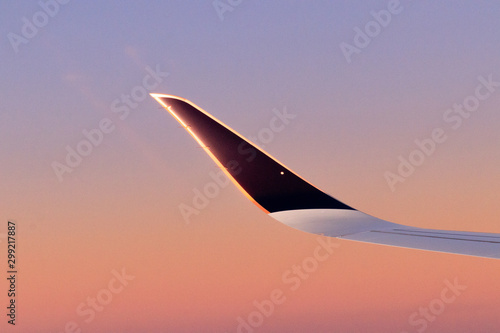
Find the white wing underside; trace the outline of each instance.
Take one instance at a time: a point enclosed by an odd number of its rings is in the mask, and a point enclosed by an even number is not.
[[[473,232],[451,231],[418,228],[401,225],[381,220],[358,211],[352,211],[332,209],[310,209],[306,210],[293,210],[270,213],[270,216],[291,227],[307,232],[348,240],[384,245],[431,251],[500,259],[500,234],[479,233]]]

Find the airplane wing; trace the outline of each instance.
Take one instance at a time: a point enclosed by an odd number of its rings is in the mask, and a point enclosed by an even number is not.
[[[458,254],[490,258],[500,259],[500,234],[494,234],[471,232],[438,230],[418,228],[387,222],[358,211],[322,210],[299,210],[273,213],[269,215],[290,226],[303,231],[334,237],[341,239],[392,246],[415,249]]]
[[[431,251],[500,259],[500,234],[450,231],[416,228],[385,221],[361,212],[332,197],[306,181],[251,142],[188,100],[176,96],[160,94],[151,94],[189,133],[241,191],[249,199],[262,210],[277,220],[289,226],[306,232],[328,236],[346,240]]]

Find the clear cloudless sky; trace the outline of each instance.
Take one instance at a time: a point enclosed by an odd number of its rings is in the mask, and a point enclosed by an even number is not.
[[[459,333],[500,331],[500,261],[340,241],[329,258],[300,276],[298,286],[286,281],[294,265],[310,264],[319,238],[285,226],[263,214],[232,185],[220,188],[187,224],[178,207],[192,204],[196,193],[205,189],[217,167],[180,125],[149,96],[144,96],[144,81],[152,92],[177,95],[189,99],[243,135],[258,138],[278,110],[296,115],[281,131],[259,141],[269,153],[315,185],[357,209],[386,220],[420,227],[500,233],[500,87],[490,87],[493,92],[453,130],[455,123],[443,119],[446,111],[475,93],[481,77],[500,83],[500,3],[495,1],[400,1],[397,10],[378,32],[372,13],[387,10],[390,0],[341,1],[218,1],[219,14],[211,0],[181,1],[70,1],[55,8],[54,1],[4,1],[0,3],[0,190],[1,332],[419,332]],[[441,128],[447,137],[410,175],[391,189],[384,175],[389,171],[397,175],[400,156],[407,159],[417,147],[415,141],[430,138],[435,128]],[[7,324],[7,220],[17,222],[16,327]],[[355,47],[356,30],[371,28],[371,39],[347,58],[340,45]],[[94,136],[95,145],[87,145],[85,134],[103,124],[106,133]],[[79,147],[86,155],[67,164],[68,151]],[[272,292],[282,292],[279,304],[269,307]],[[464,286],[452,293],[446,281]],[[53,167],[67,165],[59,178]],[[267,304],[267,310],[258,310],[260,304]]]

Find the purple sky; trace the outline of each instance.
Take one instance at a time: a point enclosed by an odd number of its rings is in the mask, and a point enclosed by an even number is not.
[[[191,204],[197,189],[202,191],[217,168],[188,135],[146,92],[167,93],[189,99],[243,135],[258,138],[277,110],[297,115],[282,131],[263,144],[268,152],[315,185],[357,209],[390,221],[423,227],[500,233],[498,194],[500,179],[500,92],[494,82],[500,82],[500,3],[489,1],[287,1],[116,1],[96,2],[42,0],[0,3],[0,91],[0,140],[3,154],[0,160],[0,246],[3,258],[7,219],[16,220],[19,226],[20,261],[18,332],[63,332],[68,322],[75,322],[82,332],[237,332],[238,318],[247,318],[255,309],[254,301],[268,300],[273,290],[284,290],[286,298],[254,332],[415,332],[425,326],[425,332],[491,332],[499,329],[499,265],[496,261],[380,247],[347,242],[295,292],[290,292],[280,277],[292,266],[308,257],[317,245],[317,237],[289,229],[265,216],[231,185],[220,189],[220,193],[187,224],[178,207]],[[447,138],[410,176],[390,187],[386,173],[398,174],[399,157],[408,158],[417,147],[415,141],[430,138],[435,127],[443,130]],[[92,318],[78,313],[78,306],[108,287],[110,280],[123,266],[134,279]],[[439,297],[447,282],[457,279],[468,288],[431,321],[410,322],[412,314]],[[453,112],[453,105],[470,102],[478,88],[487,95],[472,112]],[[1,285],[1,306],[7,302],[5,280]],[[0,330],[15,331],[4,317]],[[68,157],[75,150],[86,154]],[[494,84],[483,85],[489,76]]]

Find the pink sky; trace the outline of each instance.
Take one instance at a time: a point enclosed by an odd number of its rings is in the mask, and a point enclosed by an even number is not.
[[[120,100],[155,82],[144,78],[156,69],[169,74],[159,78],[154,91],[186,97],[245,136],[255,136],[268,125],[274,109],[286,109],[297,116],[265,146],[265,150],[319,188],[363,212],[390,221],[419,227],[500,233],[498,194],[500,179],[499,91],[495,91],[455,130],[443,118],[445,111],[474,93],[481,76],[499,80],[498,5],[480,2],[466,4],[400,1],[403,9],[379,35],[348,63],[339,46],[342,42],[354,43],[355,29],[374,19],[370,12],[387,9],[387,1],[276,4],[245,2],[225,13],[222,22],[210,1],[193,3],[101,4],[68,3],[16,53],[7,37],[3,41],[0,86],[3,92],[0,112],[1,158],[0,236],[5,235],[8,218],[18,222],[18,324],[13,328],[3,316],[0,332],[62,332],[80,329],[84,332],[237,332],[240,318],[246,320],[277,291],[283,298],[253,331],[258,332],[415,332],[425,326],[425,332],[498,332],[500,261],[394,248],[345,241],[293,291],[283,277],[295,265],[301,265],[318,247],[318,237],[289,228],[266,216],[232,185],[225,187],[187,224],[179,210],[180,203],[191,205],[194,191],[213,181],[210,175],[217,167],[168,113],[150,97],[138,98],[134,107]],[[429,137],[434,128],[442,128],[449,138],[392,193],[383,173],[397,171],[399,155],[406,157],[416,148],[414,141]],[[98,128],[101,120],[109,119],[114,126],[81,162],[59,180],[51,163],[65,161],[68,146],[75,149],[85,138],[83,131]],[[13,4],[1,11],[3,35],[21,32],[23,16],[30,19],[42,8],[35,3]],[[457,281],[466,288],[434,318],[423,320],[419,309],[439,304],[448,282]],[[7,279],[0,280],[0,305],[7,304]],[[5,238],[0,238],[0,258],[6,264]],[[113,106],[116,100],[130,111],[126,117]],[[95,310],[87,303],[95,297],[102,306]]]

